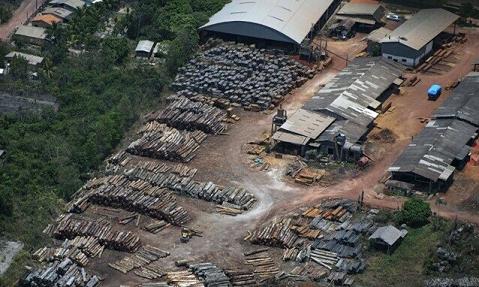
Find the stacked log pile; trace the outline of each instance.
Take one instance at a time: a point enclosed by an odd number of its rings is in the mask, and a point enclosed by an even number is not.
[[[153,121],[148,123],[139,131],[140,137],[138,140],[134,141],[128,146],[127,151],[132,154],[159,159],[169,160],[174,161],[189,162],[195,157],[196,153],[199,148],[201,143],[207,138],[206,134],[198,130],[193,132],[185,131],[180,131],[166,125]]]
[[[189,221],[190,217],[185,209],[177,204],[175,196],[167,190],[156,187],[152,187],[148,183],[136,181],[130,184],[140,189],[129,186],[103,185],[92,190],[88,199],[91,202],[102,205],[114,207],[118,207],[143,214],[159,219],[163,219],[172,224],[177,225],[182,225]]]
[[[90,236],[78,236],[71,240],[65,238],[65,240],[60,247],[55,248],[51,247],[44,247],[39,249],[33,254],[33,258],[41,262],[50,262],[64,259],[69,258],[81,266],[86,266],[90,260],[87,258],[92,258],[101,255],[104,249],[104,246],[100,244],[97,238]]]
[[[138,249],[141,244],[138,236],[132,232],[126,231],[113,231],[110,223],[103,221],[104,222],[99,222],[84,218],[76,218],[71,215],[73,214],[68,214],[60,220],[60,222],[53,228],[52,233],[54,237],[58,239],[73,238],[80,236],[90,236],[96,238],[100,244],[105,245],[106,248],[122,251],[132,252]]]
[[[211,182],[200,182],[194,181],[190,171],[185,171],[183,174],[187,175],[183,177],[172,172],[155,172],[142,168],[136,167],[125,172],[125,174],[131,179],[138,179],[147,181],[153,185],[162,188],[167,188],[174,191],[178,194],[213,202],[220,204],[227,203],[231,204],[228,208],[233,208],[237,210],[250,210],[257,200],[253,194],[241,188],[231,187],[222,187]]]
[[[206,262],[207,263],[190,264],[189,267],[192,272],[199,278],[201,278],[205,286],[210,287],[227,287],[231,286],[230,280],[228,276],[224,272],[224,271],[212,263]]]
[[[273,222],[266,225],[249,233],[244,239],[254,244],[257,244],[275,247],[285,248],[289,248],[293,247],[298,238],[295,232],[291,229],[291,218],[283,218],[277,222]]]
[[[314,77],[314,71],[309,69],[279,52],[275,54],[270,54],[263,50],[256,49],[245,45],[224,43],[218,46],[205,51],[200,54],[181,69],[171,87],[180,94],[189,98],[204,95],[225,99],[229,102],[244,106],[247,109],[258,111],[267,109],[279,103],[292,90],[303,84],[307,79]]]
[[[148,120],[152,121],[156,121],[178,129],[192,131],[199,130],[209,134],[217,135],[222,133],[227,129],[227,125],[225,122],[228,114],[225,111],[204,103],[191,101],[190,99],[183,97],[176,97],[174,101],[167,106],[164,110],[153,113],[148,116]]]
[[[164,268],[164,262],[154,261],[144,266],[139,269],[134,271],[135,274],[140,277],[151,280],[157,279],[162,277],[166,274],[162,271]]]
[[[252,265],[254,270],[254,274],[263,280],[274,277],[279,271],[278,267],[270,256],[266,250],[260,250],[260,252],[255,252],[245,253],[245,263],[248,265]]]
[[[154,220],[154,221],[144,226],[144,227],[142,228],[151,233],[156,234],[160,232],[170,226],[172,225],[163,220]]]
[[[80,267],[68,258],[67,258],[62,261],[56,261],[49,265],[34,270],[28,274],[24,280],[22,280],[22,286],[33,287],[49,287],[53,286],[64,287],[68,286],[89,287],[94,287],[99,285],[99,278],[96,276],[92,276],[86,272],[84,268]]]
[[[176,271],[168,272],[166,275],[166,281],[173,286],[192,287],[205,287],[205,285],[198,279],[196,277],[190,270],[186,270],[182,271]]]
[[[110,267],[119,271],[125,274],[131,271],[131,270],[143,267],[161,258],[164,258],[170,255],[169,252],[167,252],[152,246],[146,245],[141,248],[137,253],[129,255],[123,258],[116,262],[108,264]]]
[[[248,287],[252,287],[257,286],[259,285],[255,277],[255,275],[252,271],[244,269],[240,269],[242,270],[226,270],[226,274],[230,279],[231,283],[233,287],[239,286]]]
[[[337,253],[325,251],[323,250],[312,250],[310,253],[310,259],[320,265],[328,269],[328,270],[332,270],[334,266],[338,263],[339,258]]]

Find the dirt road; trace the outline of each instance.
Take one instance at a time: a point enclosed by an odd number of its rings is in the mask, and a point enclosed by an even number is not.
[[[47,0],[24,0],[21,4],[16,10],[10,20],[6,23],[0,25],[0,41],[7,41],[13,33],[16,28],[17,27],[27,22],[30,17],[36,13],[38,7],[41,7]]]

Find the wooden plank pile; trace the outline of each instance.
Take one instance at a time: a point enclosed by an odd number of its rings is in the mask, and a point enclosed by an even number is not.
[[[282,53],[270,53],[266,51],[253,48],[246,45],[227,43],[223,43],[217,46],[204,51],[179,70],[172,87],[178,94],[190,98],[202,95],[224,99],[234,105],[240,105],[249,110],[259,111],[267,109],[280,103],[289,92],[303,84],[307,79],[314,77],[314,71],[288,57]]]
[[[204,103],[191,101],[187,98],[179,96],[181,97],[175,97],[174,101],[161,111],[155,112],[148,115],[147,119],[151,121],[156,121],[158,122],[180,130],[185,130],[192,131],[199,130],[209,134],[217,135],[222,133],[227,129],[227,125],[225,122],[227,115],[225,111]]]
[[[254,244],[257,244],[275,247],[286,248],[291,248],[298,239],[298,237],[295,232],[291,228],[291,218],[284,218],[276,222],[274,221],[249,233],[244,239]]]
[[[300,249],[293,247],[294,248],[289,248],[285,249],[283,253],[282,260],[285,261],[295,260],[297,257],[300,251]]]
[[[143,229],[151,233],[156,234],[160,232],[170,226],[172,225],[163,220],[153,220],[151,223],[147,224],[143,227]]]
[[[122,251],[132,252],[138,249],[141,245],[139,237],[134,233],[127,231],[113,231],[111,224],[105,221],[95,221],[85,218],[76,218],[71,215],[73,214],[68,214],[60,220],[60,222],[52,229],[52,234],[56,239],[74,238],[78,236],[88,236],[96,238],[100,244],[105,245],[106,248]]]
[[[317,219],[318,217],[324,219],[332,221],[340,222],[344,222],[351,218],[352,216],[351,212],[346,208],[342,206],[339,206],[332,210],[319,207],[312,207],[307,210],[303,213],[303,216]]]
[[[245,269],[241,269],[239,270],[227,270],[225,271],[226,275],[230,278],[231,283],[233,287],[241,286],[246,287],[252,287],[257,286],[259,285],[256,279],[254,272]]]
[[[153,280],[163,277],[166,273],[162,271],[164,267],[164,262],[156,261],[154,261],[134,271],[134,273],[138,276],[146,279]]]
[[[202,279],[202,283],[203,281],[206,287],[230,287],[231,285],[229,277],[225,273],[224,271],[212,263],[208,262],[204,262],[206,263],[188,264],[190,269],[197,277]]]
[[[161,258],[164,258],[170,255],[169,252],[167,252],[152,246],[147,245],[142,247],[139,251],[134,254],[129,255],[113,263],[108,264],[111,268],[115,269],[125,274],[131,271],[131,270],[143,267]]]
[[[49,265],[34,269],[21,281],[21,286],[32,287],[49,287],[53,286],[60,287],[74,286],[81,287],[94,287],[99,285],[99,278],[96,276],[92,276],[86,272],[84,268],[81,267],[68,258],[61,261],[56,261]]]
[[[310,259],[314,262],[328,269],[328,270],[332,270],[334,266],[338,263],[339,258],[337,253],[321,250],[312,250],[310,253]]]
[[[138,140],[134,141],[128,146],[127,151],[132,154],[159,159],[169,160],[174,161],[189,162],[195,157],[196,153],[199,148],[201,143],[207,138],[207,135],[201,131],[196,131],[192,132],[186,131],[180,131],[166,125],[154,121],[146,123],[139,133],[140,137]]]
[[[205,287],[205,286],[200,280],[196,278],[195,274],[193,274],[193,272],[189,270],[183,270],[181,271],[175,271],[167,272],[166,275],[166,281],[173,286],[190,287]]]
[[[274,277],[279,271],[278,267],[268,253],[267,250],[260,250],[260,252],[251,252],[245,254],[245,264],[252,265],[254,270],[254,274],[263,280]]]

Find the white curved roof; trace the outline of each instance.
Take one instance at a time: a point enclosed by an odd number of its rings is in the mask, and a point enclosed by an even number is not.
[[[310,31],[313,25],[315,25],[335,0],[234,0],[230,3],[225,5],[219,12],[212,16],[207,24],[200,28],[205,29],[221,24],[239,22],[245,22],[260,25],[277,31],[298,44],[300,44]]]

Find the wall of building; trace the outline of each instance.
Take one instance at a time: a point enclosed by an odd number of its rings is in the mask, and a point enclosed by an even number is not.
[[[413,67],[418,65],[432,52],[433,48],[433,41],[432,41],[418,51],[413,49],[398,42],[396,43],[382,43],[381,48],[382,54],[384,58],[393,60],[404,65]]]

